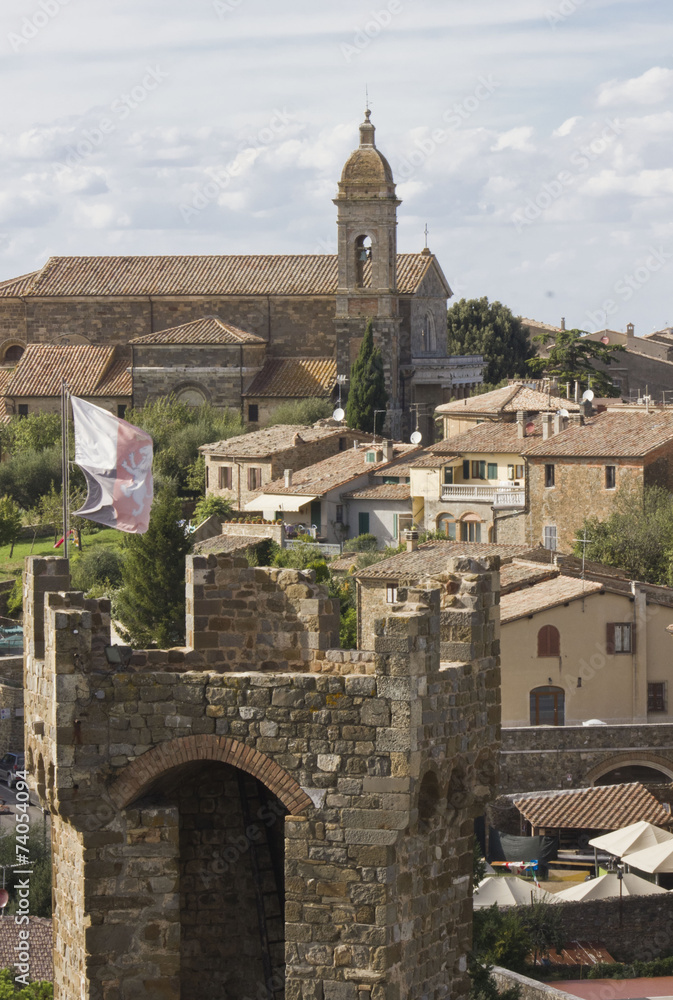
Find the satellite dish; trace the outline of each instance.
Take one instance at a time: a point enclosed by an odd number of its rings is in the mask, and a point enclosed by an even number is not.
[[[4,909],[9,901],[9,892],[5,889],[0,889],[0,909]]]
[[[534,422],[530,422],[526,424],[526,431],[529,435],[530,434],[534,433],[535,429],[535,424]]]
[[[601,338],[601,343],[605,345],[609,345],[610,341],[610,337],[606,335]]]
[[[345,411],[340,407],[333,412],[333,419],[339,422],[343,421],[345,415]]]
[[[563,408],[558,411],[558,415],[561,417],[569,417],[569,414],[570,415],[568,410],[564,408]]]
[[[591,402],[595,397],[594,393],[591,389],[587,389],[584,393],[582,397],[582,401],[586,401]]]
[[[416,445],[422,443],[422,433],[417,430],[412,433],[410,440],[412,444]]]

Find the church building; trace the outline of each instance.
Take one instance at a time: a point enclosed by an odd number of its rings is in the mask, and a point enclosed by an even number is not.
[[[261,255],[51,257],[41,270],[0,284],[0,366],[14,365],[29,343],[127,345],[133,377],[133,405],[139,405],[170,393],[191,403],[205,402],[238,408],[251,426],[261,426],[277,400],[332,395],[340,375],[344,390],[368,320],[372,318],[375,341],[382,351],[389,399],[388,430],[398,436],[415,423],[416,406],[425,441],[432,440],[434,407],[465,395],[482,380],[482,357],[448,357],[445,314],[452,292],[437,260],[427,247],[419,253],[397,253],[397,210],[400,203],[390,164],[377,148],[369,109],[360,128],[360,144],[345,163],[337,193],[338,254],[334,255]]]

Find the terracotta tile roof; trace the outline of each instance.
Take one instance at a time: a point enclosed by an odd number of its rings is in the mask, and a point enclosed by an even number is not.
[[[346,450],[308,467],[293,473],[292,485],[286,488],[284,478],[275,480],[257,492],[256,497],[268,494],[294,496],[309,495],[318,497],[365,475],[378,468],[390,467],[390,475],[394,475],[394,466],[385,460],[378,463],[367,463],[365,459],[367,447]],[[415,450],[413,445],[395,444],[393,451],[393,460],[398,459]]]
[[[32,981],[53,981],[53,965],[52,952],[53,942],[52,919],[30,916],[30,977]],[[12,918],[6,917],[0,920],[0,968],[13,968],[19,943],[19,931],[21,927]]]
[[[410,488],[409,484],[382,484],[361,489],[354,492],[343,495],[344,499],[363,500],[378,500],[382,501],[405,500],[409,500],[411,496]]]
[[[224,344],[228,345],[249,344],[265,345],[265,341],[260,337],[242,330],[213,316],[208,316],[197,320],[165,330],[149,334],[129,341],[134,345],[212,344]]]
[[[536,391],[524,385],[510,385],[484,394],[450,402],[436,408],[434,413],[459,416],[463,414],[495,414],[507,412],[526,411],[530,413],[556,411],[564,408],[571,412],[580,412],[579,405],[571,401]]]
[[[6,393],[6,389],[13,375],[14,369],[9,367],[7,368],[0,368],[0,396],[5,395]]]
[[[0,297],[16,297],[24,295],[31,286],[34,279],[41,272],[37,271],[22,276],[5,281],[0,284]]]
[[[329,566],[331,572],[349,573],[352,568],[357,564],[359,557],[359,553],[348,553],[344,552],[341,556],[336,557],[330,561]]]
[[[673,820],[670,812],[640,783],[602,786],[585,789],[550,793],[543,795],[515,799],[514,804],[522,815],[535,828],[564,829],[615,830],[642,820],[658,825],[669,826]]]
[[[410,463],[410,468],[417,469],[427,468],[432,469],[438,468],[444,465],[449,461],[453,459],[457,459],[462,456],[452,451],[445,453],[436,453],[434,451],[427,451],[416,459]]]
[[[257,459],[269,458],[278,453],[298,447],[302,444],[337,437],[344,436],[345,432],[365,440],[367,436],[359,432],[346,429],[340,424],[333,423],[327,426],[313,426],[281,424],[257,431],[201,446],[199,450],[205,454],[221,458]]]
[[[604,587],[600,582],[584,581],[571,577],[558,576],[553,579],[540,582],[530,588],[509,593],[501,596],[501,622],[505,623],[544,611],[601,591]]]
[[[586,422],[583,426],[569,428],[543,442],[539,441],[527,448],[527,455],[537,457],[627,457],[640,458],[667,443],[673,443],[673,411],[641,412],[604,412]]]
[[[417,550],[412,552],[403,552],[361,570],[356,574],[358,579],[369,580],[404,580],[410,583],[445,572],[448,559],[462,557],[477,559],[484,556],[499,556],[502,561],[508,561],[517,556],[526,556],[531,549],[526,545],[503,545],[487,543],[468,543],[448,541],[431,541],[418,546]]]
[[[129,370],[130,360],[123,351],[111,346],[28,344],[5,389],[5,394],[10,397],[44,396],[51,397],[60,395],[62,379],[65,378],[73,395],[89,397],[118,396],[132,396],[132,378]]]
[[[478,424],[463,433],[432,445],[429,451],[441,460],[437,464],[442,464],[451,458],[467,453],[491,454],[500,453],[518,455],[526,454],[543,440],[540,417],[536,417],[527,422],[534,425],[534,429],[524,438],[519,438],[516,422],[495,421]]]
[[[193,551],[200,554],[221,553],[233,554],[237,552],[244,552],[253,547],[267,540],[267,536],[235,536],[223,534],[202,541],[193,545]]]
[[[560,574],[559,568],[549,565],[545,566],[538,563],[515,561],[502,567],[500,572],[501,590],[501,597],[508,593],[532,586],[544,580],[552,579]]]
[[[262,369],[255,377],[245,394],[245,398],[266,397],[321,397],[331,395],[336,384],[337,372],[336,360],[327,358],[283,358],[266,360]]]
[[[28,276],[25,287],[17,285],[22,279],[14,279],[6,284],[21,287],[22,291],[11,291],[13,295],[46,296],[247,295],[335,295],[338,283],[338,261],[336,255],[214,255],[206,256],[161,256],[51,257],[40,271]],[[399,254],[397,258],[398,292],[403,295],[415,292],[434,260],[431,254]]]
[[[396,465],[394,475],[395,477],[406,478],[410,476],[410,464],[405,464],[401,463]],[[374,478],[378,478],[390,476],[392,474],[385,470],[381,470],[373,474]]]

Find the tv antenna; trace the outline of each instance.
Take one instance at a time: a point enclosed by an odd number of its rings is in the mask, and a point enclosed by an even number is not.
[[[424,231],[425,237],[425,249],[429,249],[428,245],[429,229],[427,222],[426,222]]]
[[[417,445],[422,442],[423,436],[419,428],[419,410],[422,404],[414,403],[416,404],[410,404],[410,409],[415,411],[415,429],[410,438],[411,444]]]
[[[348,377],[344,375],[337,375],[338,395],[338,406],[334,411],[332,416],[335,421],[342,422],[345,416],[345,412],[342,406],[342,386],[348,381]]]

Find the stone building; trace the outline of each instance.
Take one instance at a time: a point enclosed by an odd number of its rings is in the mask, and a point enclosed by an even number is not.
[[[251,568],[243,558],[191,556],[187,564],[187,647],[173,650],[128,651],[110,645],[109,603],[70,592],[67,560],[28,559],[24,585],[27,766],[52,817],[54,868],[54,976],[56,1000],[200,1000],[225,994],[232,1000],[261,996],[299,1000],[436,1000],[468,996],[467,953],[471,940],[472,822],[494,790],[499,729],[498,562],[466,559],[449,562],[454,598],[449,665],[439,670],[439,594],[413,591],[379,623],[371,653],[337,651],[338,607],[308,572]]]
[[[138,341],[142,370],[139,392],[146,399],[163,384],[163,392],[188,391],[217,402],[233,393],[232,373],[251,367],[250,359],[227,364],[220,387],[211,368],[219,358],[197,350],[193,368],[166,338],[168,331],[216,319],[242,333],[249,348],[262,341],[267,359],[312,358],[335,363],[338,375],[348,376],[369,318],[373,320],[375,340],[384,353],[391,431],[398,436],[412,404],[418,404],[421,428],[432,440],[434,406],[482,382],[483,359],[479,356],[452,358],[447,355],[446,309],[451,290],[436,258],[426,247],[421,253],[397,254],[397,210],[400,206],[390,165],[375,145],[375,130],[368,111],[360,130],[360,144],[345,164],[335,200],[338,212],[338,253],[334,255],[172,256],[142,257],[52,257],[41,270],[0,284],[0,362],[14,362],[28,342],[118,344]],[[245,373],[237,406],[254,378],[253,370]],[[157,342],[157,331],[167,334]]]

